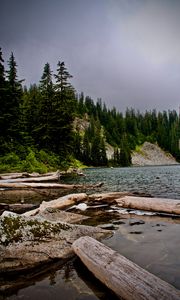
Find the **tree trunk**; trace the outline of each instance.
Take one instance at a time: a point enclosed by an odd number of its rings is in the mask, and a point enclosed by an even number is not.
[[[0,184],[7,183],[13,183],[30,182],[35,182],[52,181],[58,181],[60,177],[59,173],[54,173],[53,175],[47,176],[40,176],[36,177],[22,178],[23,177],[17,178],[12,178],[2,179],[0,180]]]
[[[29,182],[6,182],[0,181],[0,188],[10,188],[19,189],[38,188],[43,188],[50,189],[48,188],[61,189],[85,189],[98,188],[102,186],[103,184],[104,183],[99,183],[95,185],[85,185],[67,184],[51,183],[47,183],[35,182],[37,183]]]
[[[161,300],[159,299],[168,300],[180,300],[180,292],[172,286],[154,275],[143,269],[113,250],[99,242],[90,237],[84,236],[75,241],[72,246],[75,252],[90,271],[102,282],[109,288],[117,294],[120,299],[129,300]]]
[[[180,200],[169,199],[159,198],[151,198],[141,197],[125,196],[125,197],[118,199],[116,199],[118,206],[125,208],[143,210],[157,212],[164,213],[175,214],[180,215]]]
[[[51,201],[43,201],[39,207],[37,209],[24,213],[25,216],[33,216],[37,214],[42,211],[43,211],[47,208],[50,208],[63,209],[71,205],[73,205],[76,203],[87,200],[87,195],[84,193],[81,193],[77,194],[73,194],[67,195]]]

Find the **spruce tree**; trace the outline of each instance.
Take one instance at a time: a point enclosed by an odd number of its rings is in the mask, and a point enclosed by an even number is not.
[[[4,64],[3,66],[4,61],[2,55],[2,50],[0,47],[0,88],[3,88],[5,83],[5,75]]]
[[[60,60],[57,65],[57,74],[54,75],[56,80],[56,89],[59,93],[60,91],[62,96],[62,92],[64,92],[70,89],[73,90],[73,88],[70,82],[69,83],[69,79],[73,77],[67,70],[67,69],[64,62],[60,62]]]
[[[119,160],[120,166],[125,167],[130,166],[131,164],[131,152],[129,147],[128,144],[126,136],[123,136],[121,143],[120,151],[120,155]]]
[[[52,146],[55,152],[65,156],[73,151],[72,147],[73,141],[73,122],[76,105],[75,95],[74,93],[74,89],[68,80],[73,77],[67,70],[64,63],[59,61],[57,66],[57,74],[54,75],[56,80],[55,89],[56,93],[55,94],[55,99],[53,103],[53,115],[52,122],[53,120],[52,137]]]
[[[83,137],[82,150],[82,160],[85,164],[90,165],[91,163],[91,151],[90,144],[88,136],[88,132],[86,129]]]
[[[37,127],[36,131],[38,140],[39,140],[39,144],[40,148],[51,149],[52,133],[54,125],[53,123],[54,105],[55,97],[54,86],[52,80],[52,73],[49,62],[48,64],[47,62],[44,67],[43,75],[42,75],[39,86],[40,92],[41,98],[40,96],[39,111],[39,115]]]
[[[2,154],[5,151],[4,146],[6,136],[5,131],[5,126],[6,122],[4,112],[5,114],[5,108],[7,99],[6,88],[5,75],[4,64],[3,66],[4,61],[2,55],[2,51],[0,47],[0,150]]]
[[[4,109],[4,131],[8,140],[8,138],[12,141],[20,141],[20,128],[21,112],[20,107],[22,99],[22,84],[21,86],[22,80],[20,82],[17,77],[17,65],[13,54],[12,52],[10,58],[8,62],[9,69],[7,72],[7,80],[6,91],[7,95],[5,104]]]

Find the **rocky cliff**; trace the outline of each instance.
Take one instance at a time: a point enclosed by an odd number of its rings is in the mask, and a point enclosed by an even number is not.
[[[160,148],[157,144],[153,144],[148,142],[145,142],[141,147],[132,153],[132,164],[136,166],[155,165],[170,165],[177,164],[177,162],[171,154],[167,153]]]

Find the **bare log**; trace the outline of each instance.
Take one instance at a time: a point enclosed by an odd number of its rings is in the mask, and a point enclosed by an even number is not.
[[[113,250],[92,238],[86,236],[80,238],[73,243],[72,247],[75,252],[90,271],[102,282],[109,288],[115,292],[121,299],[130,300],[157,300],[161,299],[166,300],[180,300],[180,292],[172,286],[154,275],[143,269]]]
[[[97,193],[90,195],[89,196],[89,200],[96,201],[100,201],[111,204],[116,202],[115,200],[128,195],[133,195],[133,193],[128,192],[124,191],[126,192],[117,192],[101,193]]]
[[[51,201],[43,201],[39,207],[39,208],[36,209],[25,213],[22,215],[27,216],[33,216],[48,208],[52,208],[63,209],[71,205],[73,205],[76,203],[87,200],[87,194],[83,193],[78,193],[80,194],[70,194],[59,198]]]
[[[47,176],[43,176],[33,177],[34,176],[27,178],[29,177],[21,178],[23,177],[17,178],[9,178],[3,179],[5,180],[0,180],[0,184],[7,183],[7,182],[10,183],[32,182],[36,182],[51,181],[55,181],[59,180],[60,176],[59,172],[57,172],[52,175]],[[2,177],[0,178],[2,179]]]
[[[161,198],[151,198],[141,197],[125,196],[125,197],[118,199],[116,199],[117,205],[124,208],[135,209],[150,211],[164,213],[175,214],[180,215],[180,200],[169,199]]]
[[[60,174],[62,174],[58,171],[54,172],[50,172],[42,174],[44,175],[37,173],[39,172],[27,173],[29,172],[15,173],[4,173],[0,174],[0,179],[4,180],[15,179],[22,178],[39,177],[52,176],[56,174],[58,172]]]
[[[45,183],[35,182],[37,183],[29,182],[15,182],[17,183],[11,182],[4,182],[0,181],[0,188],[9,188],[20,189],[37,188],[44,188],[49,189],[47,188],[58,189],[82,189],[97,188],[101,187],[103,184],[104,183],[99,183],[95,185],[84,185],[68,184],[50,183]]]

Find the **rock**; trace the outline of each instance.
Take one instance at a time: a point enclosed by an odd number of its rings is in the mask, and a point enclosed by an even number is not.
[[[134,151],[132,154],[132,164],[136,166],[155,165],[169,165],[178,164],[177,162],[171,154],[167,153],[160,148],[157,144],[153,144],[148,142],[145,142],[138,151]]]
[[[145,224],[146,223],[142,220],[139,220],[135,221],[130,221],[129,224],[130,226],[139,225]]]
[[[88,226],[78,225],[74,225],[62,222],[54,222],[15,215],[6,215],[0,218],[0,273],[1,277],[6,274],[12,274],[10,273],[20,274],[17,272],[23,271],[23,272],[34,269],[44,264],[50,263],[57,261],[71,258],[73,256],[73,252],[71,248],[71,244],[80,237],[86,235],[93,237],[96,239],[102,239],[112,234],[112,232],[110,231]]]
[[[102,224],[97,226],[97,227],[108,230],[114,230],[118,229],[118,226],[115,225],[110,223],[111,224]]]
[[[36,215],[34,218],[39,219],[45,220],[57,223],[58,222],[65,222],[73,224],[74,223],[78,223],[86,219],[89,219],[89,217],[81,215],[82,214],[77,214],[64,211],[62,211],[58,209],[55,209],[50,207],[48,208],[47,208],[43,211]]]

